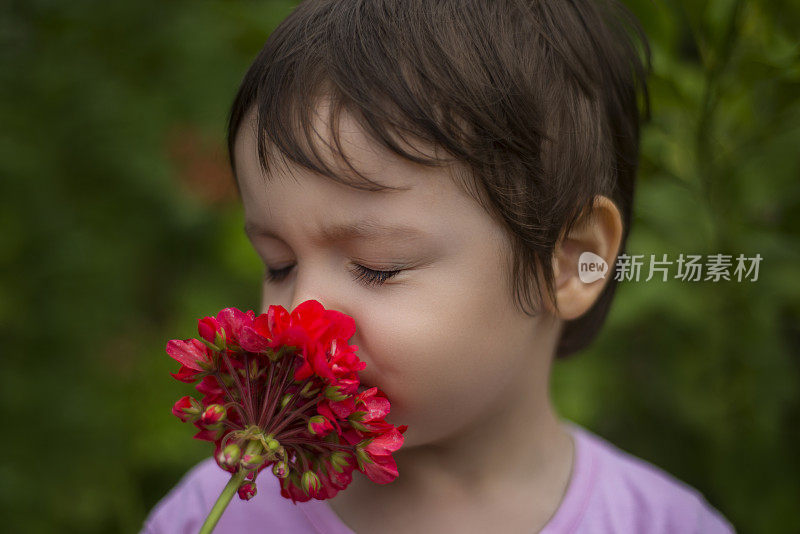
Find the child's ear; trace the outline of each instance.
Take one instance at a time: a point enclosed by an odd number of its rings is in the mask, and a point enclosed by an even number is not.
[[[554,252],[553,264],[558,312],[550,310],[563,320],[572,320],[586,313],[599,296],[608,280],[614,276],[614,265],[621,242],[623,228],[620,212],[612,201],[604,196],[597,196],[595,207],[584,224],[576,227],[559,241]],[[591,264],[583,263],[583,280],[579,273],[579,257],[589,251],[603,260],[590,256],[583,258],[590,260]]]

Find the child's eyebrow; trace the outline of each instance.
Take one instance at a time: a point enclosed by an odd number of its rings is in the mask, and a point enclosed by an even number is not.
[[[357,221],[334,224],[323,229],[315,239],[316,244],[327,244],[347,241],[359,238],[365,239],[386,238],[394,240],[417,241],[431,236],[417,227],[401,224],[386,224],[373,219],[363,219]],[[244,232],[250,238],[255,235],[261,235],[280,239],[276,234],[252,221],[247,221],[244,226]]]

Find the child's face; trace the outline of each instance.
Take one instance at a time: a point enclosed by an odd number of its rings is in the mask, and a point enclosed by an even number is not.
[[[234,151],[247,226],[253,225],[251,241],[268,270],[288,272],[282,280],[263,282],[261,313],[275,303],[289,310],[309,298],[355,318],[356,332],[349,344],[359,346],[358,355],[368,365],[361,375],[363,384],[382,388],[393,404],[387,420],[396,425],[407,424],[406,446],[428,443],[448,436],[502,410],[502,406],[517,399],[520,388],[529,390],[545,382],[544,354],[551,351],[557,325],[532,318],[515,309],[505,276],[509,243],[501,227],[447,176],[447,170],[421,166],[392,155],[369,140],[346,113],[341,116],[341,141],[355,167],[377,182],[411,189],[381,192],[360,191],[292,166],[296,180],[277,164],[268,182],[259,169],[251,115],[239,132]],[[407,233],[384,230],[371,235],[333,241],[318,240],[321,231],[367,219],[389,227],[407,227]],[[382,283],[365,281],[361,267],[377,271],[401,271]],[[325,136],[327,125],[320,121],[315,128]],[[276,236],[264,236],[263,229]]]

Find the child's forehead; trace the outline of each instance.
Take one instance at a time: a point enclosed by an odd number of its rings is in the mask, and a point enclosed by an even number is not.
[[[431,167],[410,160],[394,152],[367,132],[351,111],[344,107],[334,117],[330,116],[331,102],[329,97],[320,97],[313,110],[309,111],[309,135],[298,126],[286,142],[295,146],[302,152],[302,156],[332,173],[353,183],[368,183],[360,174],[380,185],[389,185],[380,179],[389,176],[400,178],[424,173]],[[254,108],[249,113],[237,137],[235,155],[236,163],[258,161],[259,156],[257,119]],[[268,177],[294,174],[299,162],[265,135],[265,140],[263,145],[268,168],[263,169]],[[407,150],[427,159],[442,159],[442,148],[416,139],[412,142],[395,136],[393,141]]]
[[[329,169],[334,176],[317,172],[291,158],[264,132],[264,149],[269,168],[263,168],[258,152],[258,118],[255,107],[250,110],[238,135],[235,150],[237,173],[247,216],[263,220],[265,211],[273,213],[277,226],[293,218],[279,206],[281,202],[305,206],[316,205],[320,224],[351,218],[341,216],[344,211],[357,212],[377,220],[395,224],[439,226],[460,224],[460,214],[474,211],[476,196],[473,177],[463,164],[444,154],[442,148],[415,138],[411,141],[395,139],[406,151],[420,154],[423,159],[443,162],[438,166],[426,165],[413,161],[396,153],[370,134],[347,107],[338,108],[339,113],[331,118],[331,99],[322,96],[307,116],[313,137],[309,140],[303,132],[296,132],[294,141],[301,143],[303,155]],[[323,206],[326,202],[340,202],[340,209]],[[376,184],[383,188],[370,188]],[[313,150],[308,148],[313,141]]]
[[[273,167],[269,176],[264,176],[257,164],[255,133],[251,129],[237,141],[237,151],[240,158],[239,175],[245,212],[245,230],[248,235],[280,236],[285,241],[292,240],[286,236],[316,236],[313,242],[318,245],[362,238],[376,242],[383,240],[398,245],[405,243],[430,243],[444,235],[449,235],[449,240],[454,241],[453,232],[479,226],[487,215],[476,211],[475,202],[459,189],[446,169],[426,166],[407,161],[393,154],[378,150],[352,125],[343,127],[342,137],[347,156],[373,180],[393,188],[380,191],[363,191],[336,182],[293,163],[284,161],[282,165]],[[273,157],[277,157],[276,148],[272,147]]]
[[[304,135],[297,136],[305,154],[314,162],[331,171],[323,176],[292,158],[266,136],[263,144],[267,168],[263,167],[258,148],[258,127],[254,109],[249,113],[237,135],[234,152],[236,163],[236,177],[244,189],[252,189],[258,182],[260,188],[277,181],[292,180],[296,183],[308,182],[309,176],[316,176],[363,193],[362,197],[390,195],[394,196],[422,185],[438,194],[448,194],[457,175],[461,179],[464,174],[463,168],[454,162],[436,167],[412,161],[397,154],[369,135],[349,111],[343,110],[334,123],[337,127],[334,134],[328,114],[329,102],[322,99],[314,113],[313,130],[315,134],[314,147],[309,150],[309,142]],[[428,157],[441,157],[442,149],[430,144],[405,142],[404,148],[410,148]]]

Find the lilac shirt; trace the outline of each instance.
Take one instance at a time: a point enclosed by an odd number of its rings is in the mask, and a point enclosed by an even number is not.
[[[579,425],[563,419],[566,428],[575,439],[575,457],[570,482],[561,505],[539,534],[565,534],[634,533],[641,534],[670,533],[727,534],[735,532],[732,526],[698,491],[653,465],[624,451]],[[258,478],[258,494],[249,501],[242,501],[235,495],[217,524],[215,533],[264,532],[288,534],[355,534],[339,518],[326,502],[314,499],[296,504],[280,495],[278,480],[266,469]],[[141,532],[147,534],[195,534],[230,476],[210,458],[193,467],[174,488],[153,508]]]

